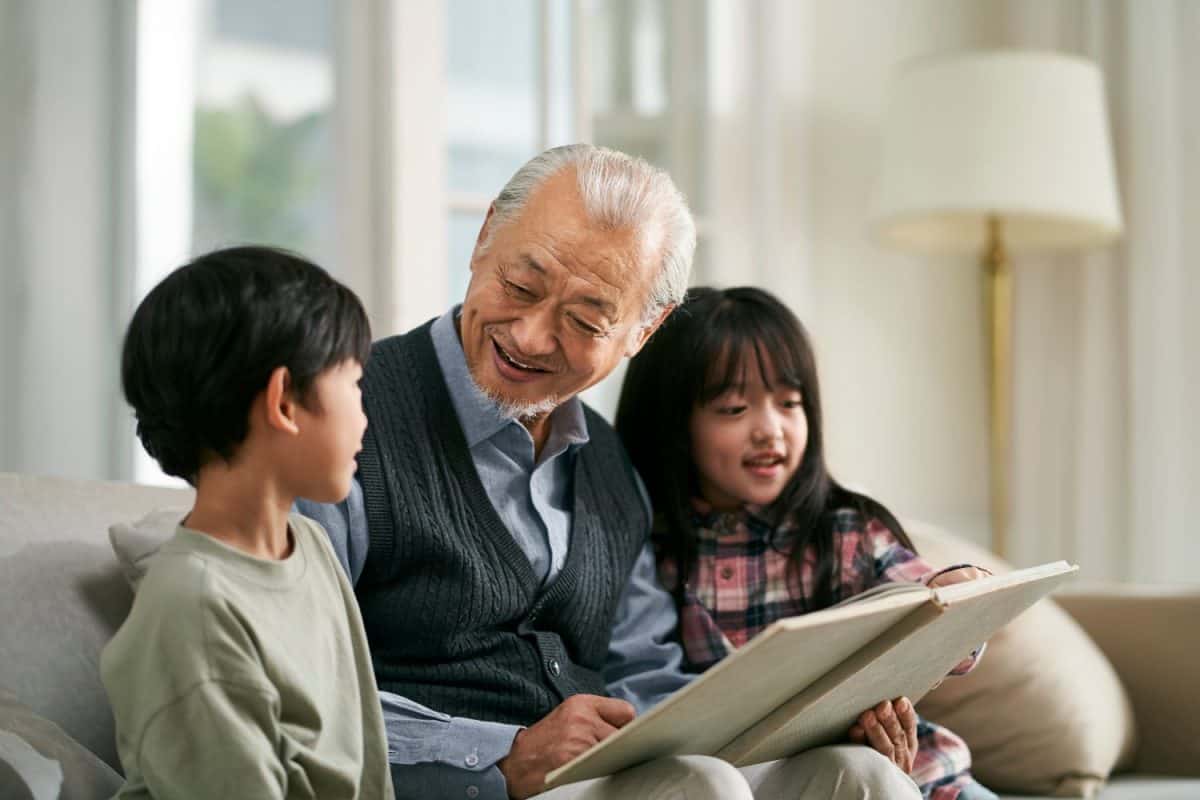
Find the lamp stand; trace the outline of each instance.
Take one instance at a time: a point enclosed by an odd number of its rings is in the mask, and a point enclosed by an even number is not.
[[[1012,282],[1009,260],[1003,245],[1000,219],[994,215],[988,217],[988,242],[983,264],[985,275],[985,300],[988,331],[989,373],[990,473],[991,544],[994,552],[1002,557],[1008,556],[1009,468],[1009,449],[1011,426],[1011,370]]]

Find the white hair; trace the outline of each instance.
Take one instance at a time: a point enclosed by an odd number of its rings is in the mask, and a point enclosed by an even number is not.
[[[681,304],[686,294],[696,242],[695,225],[685,199],[666,172],[639,158],[606,148],[582,143],[552,148],[531,159],[515,173],[494,201],[491,228],[480,250],[486,250],[495,231],[517,219],[532,193],[547,180],[569,167],[576,169],[578,190],[586,213],[590,220],[608,229],[632,229],[637,233],[644,254],[657,254],[660,258],[660,271],[651,288],[643,313],[643,324],[650,322],[664,307]]]

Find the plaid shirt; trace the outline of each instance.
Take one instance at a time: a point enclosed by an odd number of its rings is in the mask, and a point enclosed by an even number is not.
[[[776,544],[787,535],[786,526],[775,532],[749,509],[738,512],[713,512],[697,500],[695,518],[698,553],[684,592],[680,616],[680,635],[690,666],[701,672],[741,646],[778,619],[801,614],[812,605],[815,552],[809,551],[798,576],[802,598],[793,593],[789,553]],[[848,509],[836,515],[835,542],[841,571],[832,584],[835,603],[883,583],[904,581],[925,583],[946,570],[937,571],[904,546],[881,523],[873,519],[863,526],[859,514]],[[929,800],[950,800],[982,790],[970,774],[971,755],[964,741],[949,730],[921,719],[918,726],[919,749],[911,776]],[[672,559],[660,558],[658,566],[662,583],[670,592],[676,590],[678,571]],[[982,647],[951,671],[954,676],[971,671],[982,651]]]

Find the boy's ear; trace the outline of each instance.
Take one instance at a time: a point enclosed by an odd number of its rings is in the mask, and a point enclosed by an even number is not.
[[[277,367],[271,374],[263,394],[267,427],[293,435],[299,433],[299,427],[297,419],[298,401],[291,387],[290,371],[285,367]]]
[[[639,352],[649,338],[661,325],[677,306],[669,305],[662,309],[656,318],[636,331],[626,350],[626,357],[631,358]]]

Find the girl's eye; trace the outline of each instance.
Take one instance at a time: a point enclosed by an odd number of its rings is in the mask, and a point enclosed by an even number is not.
[[[783,406],[788,409],[799,409],[803,407],[802,400],[798,399],[790,399],[783,402]]]
[[[743,412],[747,407],[743,405],[732,405],[730,406],[721,406],[716,409],[717,414],[731,416],[735,416]]]

